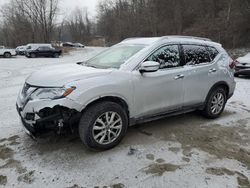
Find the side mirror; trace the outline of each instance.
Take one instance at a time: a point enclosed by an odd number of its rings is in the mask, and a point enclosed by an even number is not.
[[[146,61],[142,63],[140,68],[139,70],[141,74],[148,72],[155,72],[159,70],[160,66],[161,65],[157,62],[153,61]]]

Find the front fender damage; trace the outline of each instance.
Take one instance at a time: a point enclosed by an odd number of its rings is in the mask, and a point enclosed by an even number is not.
[[[28,132],[33,138],[41,137],[50,133],[53,132],[57,134],[60,134],[65,131],[69,131],[73,132],[75,131],[77,126],[76,126],[79,121],[82,113],[74,109],[71,109],[67,107],[59,105],[57,105],[53,107],[47,107],[43,108],[36,112],[28,112],[22,115],[20,114],[22,122],[25,128]]]
[[[37,114],[40,118],[36,120],[36,123],[39,128],[50,129],[57,131],[58,134],[60,134],[63,128],[69,128],[73,131],[74,126],[79,120],[81,116],[81,113],[73,109],[70,109],[66,107],[60,106],[56,106],[52,108],[47,108],[49,107],[40,110]]]

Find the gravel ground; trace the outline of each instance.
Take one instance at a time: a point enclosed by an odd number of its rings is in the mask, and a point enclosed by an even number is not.
[[[26,77],[32,72],[46,66],[65,63],[73,63],[87,59],[102,49],[100,48],[87,48],[80,51],[73,52],[69,55],[56,59],[43,58],[31,59],[20,57],[9,59],[0,58],[0,187],[23,187],[27,188],[62,187],[114,187],[118,188],[125,187],[198,187],[209,187],[213,188],[220,187],[241,187],[250,188],[250,99],[250,78],[237,78],[237,88],[235,94],[228,104],[221,118],[214,120],[206,120],[197,113],[191,113],[131,127],[122,143],[117,147],[111,150],[103,152],[91,152],[84,147],[77,135],[64,135],[51,138],[45,141],[35,142],[26,135],[22,129],[15,107],[16,97]]]

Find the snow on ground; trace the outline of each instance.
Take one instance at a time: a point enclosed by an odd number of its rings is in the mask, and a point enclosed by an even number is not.
[[[87,59],[102,49],[98,48],[87,48],[82,50],[76,51],[57,59],[44,58],[30,59],[19,57],[8,59],[0,58],[0,187],[23,187],[27,188],[40,187],[112,187],[195,187],[210,187],[215,188],[226,187],[230,188],[239,187],[250,187],[249,179],[250,173],[250,78],[237,78],[237,88],[235,94],[228,104],[222,117],[216,120],[206,120],[197,113],[192,113],[178,116],[129,128],[127,135],[119,146],[111,150],[103,152],[93,152],[86,149],[76,135],[65,135],[56,137],[43,142],[36,142],[32,140],[24,133],[15,108],[16,97],[26,77],[32,72],[46,66],[65,63],[73,63]]]

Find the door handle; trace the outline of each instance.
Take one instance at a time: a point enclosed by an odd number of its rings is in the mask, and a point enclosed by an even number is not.
[[[209,73],[213,73],[218,71],[214,68],[213,68],[209,70]]]
[[[174,77],[175,80],[183,79],[185,77],[183,76],[185,75],[181,74]]]

